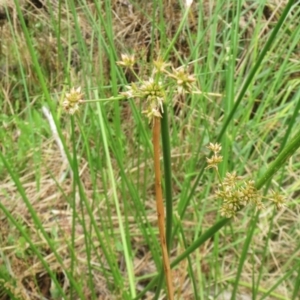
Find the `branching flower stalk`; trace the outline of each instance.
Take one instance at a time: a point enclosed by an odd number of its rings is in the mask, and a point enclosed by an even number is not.
[[[72,115],[77,113],[81,105],[88,103],[106,101],[129,99],[136,99],[143,100],[143,113],[148,119],[153,131],[153,143],[154,161],[155,181],[156,203],[158,222],[159,236],[162,252],[162,258],[163,270],[161,280],[157,286],[156,295],[159,295],[164,275],[166,276],[166,280],[168,299],[174,300],[174,292],[172,276],[169,255],[171,246],[172,228],[172,207],[170,153],[168,144],[166,136],[167,116],[163,120],[163,129],[161,135],[161,120],[167,107],[166,102],[166,94],[171,91],[173,95],[174,91],[182,96],[192,93],[195,88],[194,84],[195,80],[195,76],[190,74],[185,67],[173,68],[171,64],[165,62],[160,58],[153,62],[153,67],[147,80],[139,78],[133,68],[136,63],[134,56],[122,54],[121,61],[117,62],[118,65],[130,70],[136,77],[137,81],[125,86],[126,90],[117,97],[113,97],[105,99],[84,100],[80,87],[71,89],[65,96],[62,106],[66,112]],[[163,139],[163,150],[165,171],[167,174],[165,178],[166,194],[166,217],[167,221],[165,226],[165,212],[161,180],[160,157],[160,135]],[[134,291],[130,292],[134,297]],[[131,288],[133,282],[131,279]]]
[[[167,222],[165,226],[165,216],[163,196],[161,182],[160,159],[160,138],[161,134],[160,130],[161,122],[164,112],[166,94],[170,86],[177,82],[177,88],[182,85],[190,87],[195,78],[188,77],[183,69],[179,72],[183,79],[177,76],[176,69],[172,69],[172,72],[169,71],[171,64],[165,62],[160,58],[153,62],[153,68],[150,72],[150,76],[147,81],[140,79],[136,74],[133,69],[135,62],[132,55],[122,55],[122,61],[118,62],[119,65],[129,69],[136,75],[137,81],[132,83],[126,87],[126,91],[121,94],[127,98],[132,98],[144,100],[143,110],[142,112],[148,119],[150,125],[152,123],[155,178],[156,204],[157,210],[159,234],[162,253],[163,270],[166,277],[166,282],[168,295],[168,299],[174,299],[174,293],[171,269],[170,268],[169,253],[171,242],[172,222],[172,211],[171,196],[167,192],[172,188],[166,183],[166,200]],[[156,296],[159,294],[163,280],[163,272],[160,283],[157,287]],[[166,157],[164,152],[164,165],[166,162]],[[170,172],[169,169],[165,172]],[[162,138],[164,139],[163,133]]]
[[[115,101],[124,100],[124,96],[113,97],[101,99],[92,99],[90,100],[84,99],[84,95],[81,91],[81,87],[77,87],[77,88],[72,87],[70,91],[71,92],[66,93],[63,101],[62,102],[62,106],[65,111],[66,112],[71,115],[73,115],[79,112],[80,105],[87,104],[87,103],[100,102]]]
[[[164,156],[164,164],[166,175],[165,181],[166,189],[166,209],[167,221],[165,227],[165,218],[163,197],[161,184],[160,161],[160,128],[161,118],[164,118],[164,109],[168,109],[165,101],[166,95],[170,90],[182,95],[186,93],[191,93],[194,87],[195,77],[189,74],[186,69],[182,67],[174,69],[170,63],[165,62],[162,58],[158,57],[153,63],[153,69],[149,70],[151,75],[148,80],[141,79],[137,76],[137,82],[133,82],[126,87],[126,91],[121,94],[127,98],[132,98],[144,100],[143,112],[149,120],[149,124],[152,124],[153,136],[154,157],[155,179],[156,201],[158,220],[159,233],[162,252],[163,268],[166,279],[168,294],[168,299],[174,299],[174,293],[169,258],[169,253],[171,245],[172,227],[172,208],[171,185],[171,180],[167,180],[171,175],[171,168],[168,163],[170,154],[166,149],[167,141],[165,135],[166,133],[164,129],[162,133]],[[136,75],[133,69],[135,62],[132,55],[122,55],[122,61],[118,62],[119,65],[128,68]],[[163,280],[163,273],[161,272],[160,282],[157,286],[155,300],[158,297]],[[167,119],[163,119],[165,122]]]

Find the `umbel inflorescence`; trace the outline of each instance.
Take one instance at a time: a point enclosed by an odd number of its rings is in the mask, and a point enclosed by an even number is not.
[[[184,68],[182,67],[176,69],[172,67],[170,63],[163,62],[163,59],[159,58],[153,62],[153,67],[148,78],[142,79],[135,73],[133,67],[136,62],[133,55],[121,55],[122,60],[116,63],[121,66],[130,69],[135,75],[137,81],[125,86],[126,91],[121,93],[126,99],[137,99],[144,100],[144,108],[142,112],[148,118],[150,123],[154,117],[161,118],[163,113],[163,104],[166,100],[166,96],[170,88],[175,86],[175,90],[178,94],[187,93],[191,93],[193,88],[193,84],[195,81],[194,75],[188,74]]]
[[[150,122],[156,117],[161,119],[163,112],[163,104],[166,100],[168,91],[172,90],[172,94],[176,94],[180,95],[193,92],[195,79],[194,75],[189,74],[184,67],[173,68],[171,64],[163,61],[163,59],[159,58],[153,62],[153,67],[148,78],[142,79],[135,73],[134,68],[136,61],[134,55],[121,54],[121,60],[116,63],[123,68],[130,69],[136,78],[136,82],[133,82],[128,85],[125,85],[125,91],[120,93],[119,97],[110,98],[106,100],[138,99],[143,101],[143,108],[142,113],[146,115]],[[83,95],[80,87],[77,88],[72,88],[69,93],[66,93],[62,106],[66,112],[72,115],[78,112],[81,104],[95,102],[98,100],[83,100]],[[105,99],[101,99],[102,102]]]
[[[132,71],[137,80],[125,86],[125,91],[120,93],[119,97],[106,99],[109,100],[138,99],[143,101],[143,112],[151,123],[154,118],[161,118],[163,113],[163,104],[166,100],[168,92],[171,90],[179,95],[187,93],[192,93],[195,88],[195,77],[187,72],[184,67],[173,68],[171,64],[163,61],[163,59],[159,58],[153,62],[153,67],[148,78],[143,80],[135,73],[134,68],[136,61],[134,55],[121,54],[121,60],[117,64]],[[235,172],[227,173],[222,180],[218,171],[218,166],[222,161],[222,156],[220,155],[221,145],[210,143],[208,147],[214,154],[207,158],[207,165],[206,169],[214,169],[218,176],[220,183],[215,195],[218,199],[222,199],[223,201],[220,211],[221,215],[228,218],[235,217],[238,211],[249,204],[253,204],[258,209],[264,209],[262,199],[266,198],[273,202],[278,210],[284,206],[285,199],[277,192],[272,191],[270,197],[263,197],[256,188],[254,181],[250,180],[243,181]],[[69,93],[66,93],[62,106],[68,114],[75,114],[79,109],[81,103],[95,102],[98,100],[83,100],[83,94],[80,87],[77,88],[72,88]]]
[[[260,192],[256,189],[255,184],[253,180],[249,180],[243,181],[235,172],[229,173],[228,171],[223,179],[222,179],[218,171],[218,164],[224,159],[219,154],[221,150],[221,144],[216,144],[210,143],[207,148],[213,152],[212,157],[206,159],[208,164],[206,170],[211,168],[215,170],[219,179],[219,186],[215,194],[216,198],[223,200],[220,210],[221,215],[228,218],[235,217],[238,212],[244,207],[250,204],[254,205],[256,209],[260,210],[264,208],[262,201],[263,197]],[[273,191],[270,197],[265,197],[274,203],[277,209],[278,209],[284,206],[284,197]]]

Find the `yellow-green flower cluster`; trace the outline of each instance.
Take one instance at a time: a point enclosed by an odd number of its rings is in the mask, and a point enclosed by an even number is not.
[[[135,63],[135,59],[134,55],[122,54],[121,55],[121,61],[118,61],[117,64],[124,67],[128,68],[132,68],[133,67]]]
[[[285,202],[286,202],[285,198],[277,192],[273,191],[271,191],[271,196],[269,197],[270,201],[272,201],[275,205],[278,210],[284,207],[285,206]]]
[[[195,82],[195,78],[194,75],[191,75],[187,73],[183,67],[182,67],[175,69],[173,67],[173,73],[169,74],[169,76],[177,81],[179,92],[188,91],[186,92],[191,92],[193,87],[193,85],[191,85]]]
[[[216,144],[210,143],[207,147],[209,150],[213,151],[213,156],[210,158],[206,158],[208,166],[205,168],[208,169],[213,168],[217,170],[218,168],[218,164],[223,161],[223,157],[219,155],[219,151],[220,152],[222,148],[220,144],[216,143]]]
[[[65,98],[62,104],[63,107],[66,112],[72,115],[79,110],[79,105],[83,102],[83,98],[84,94],[82,93],[81,92],[81,87],[79,87],[76,89],[73,87],[70,91],[69,93],[66,93]]]
[[[147,81],[145,81],[138,85],[134,83],[127,87],[127,91],[121,94],[127,98],[137,98],[146,100],[146,108],[143,112],[149,119],[150,122],[154,117],[162,118],[163,108],[163,102],[165,98],[165,93],[161,82],[155,82],[153,78],[151,78]]]
[[[192,92],[192,85],[195,80],[194,76],[187,73],[184,68],[181,67],[177,69],[172,68],[172,71],[169,71],[171,64],[166,62],[161,58],[159,58],[153,62],[153,67],[148,80],[142,80],[138,78],[133,69],[135,63],[134,56],[122,54],[121,59],[117,64],[131,69],[138,79],[138,83],[132,83],[126,87],[127,90],[120,94],[127,98],[137,98],[146,100],[143,112],[148,118],[150,123],[154,117],[161,118],[163,113],[163,103],[166,98],[166,93],[170,90],[172,85],[174,87],[174,79],[176,82],[176,89],[172,88],[172,93],[175,89],[179,93],[188,92]]]
[[[144,81],[140,88],[141,93],[144,95],[144,99],[146,99],[146,108],[143,112],[148,118],[150,120],[154,117],[162,117],[161,113],[163,113],[163,102],[165,98],[165,94],[161,82],[155,82],[151,77],[149,81]]]
[[[262,196],[256,188],[253,180],[243,181],[242,182],[241,177],[237,176],[236,172],[227,173],[222,180],[218,171],[218,165],[222,160],[222,156],[218,155],[221,150],[221,145],[216,143],[216,144],[211,143],[206,147],[213,152],[212,158],[206,158],[208,166],[205,168],[208,169],[213,168],[217,173],[220,183],[219,188],[216,193],[216,198],[224,200],[220,209],[220,215],[228,218],[235,217],[238,211],[249,204],[253,205],[259,210],[264,208],[262,201]],[[276,192],[272,192],[271,196],[266,197],[274,203],[277,209],[283,208],[285,200],[283,196]]]
[[[240,210],[245,206],[251,203],[255,205],[257,209],[262,209],[263,205],[261,201],[261,197],[259,193],[254,186],[254,181],[247,181],[242,183],[234,171],[233,173],[227,173],[216,194],[217,197],[222,199],[223,201],[220,211],[220,214],[225,217],[230,218],[236,216],[236,213]]]

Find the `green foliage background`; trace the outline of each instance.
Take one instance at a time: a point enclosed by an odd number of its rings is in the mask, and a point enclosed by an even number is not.
[[[31,299],[38,295],[51,299],[137,299],[150,282],[148,300],[159,296],[154,287],[161,269],[161,256],[158,240],[154,197],[151,128],[141,114],[142,104],[138,101],[103,101],[83,106],[80,114],[74,117],[64,114],[60,104],[71,87],[81,86],[86,99],[106,99],[117,96],[133,78],[133,74],[115,65],[123,53],[134,53],[137,61],[135,72],[147,80],[154,59],[161,55],[176,68],[182,66],[195,75],[200,92],[180,98],[175,91],[168,93],[166,108],[169,117],[167,124],[171,150],[161,155],[170,159],[170,170],[166,164],[164,178],[171,174],[172,190],[167,183],[163,183],[165,191],[172,193],[173,217],[171,262],[174,269],[176,299],[223,299],[228,293],[233,300],[244,294],[252,299],[298,299],[300,286],[299,237],[299,182],[298,154],[300,34],[299,18],[300,8],[295,1],[194,1],[189,11],[180,1],[45,1],[14,1],[1,5],[0,111],[0,232],[0,299]],[[221,176],[233,171],[246,180],[253,179],[264,194],[273,189],[286,197],[286,208],[278,212],[266,201],[265,210],[258,214],[253,207],[247,207],[239,213],[236,220],[221,219],[219,215],[220,201],[213,196],[219,185],[212,171],[204,171],[209,153],[205,147],[210,142],[221,142],[223,161],[219,168]],[[53,121],[46,117],[44,110],[48,109]]]

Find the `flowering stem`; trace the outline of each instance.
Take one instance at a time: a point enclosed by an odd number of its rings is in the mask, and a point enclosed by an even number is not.
[[[159,233],[162,252],[163,260],[164,271],[166,278],[168,294],[168,299],[172,300],[174,297],[172,278],[171,272],[168,252],[167,248],[165,231],[164,220],[164,209],[162,192],[161,183],[160,158],[160,117],[154,117],[153,132],[154,161],[155,175],[155,181],[156,201],[158,221]]]

